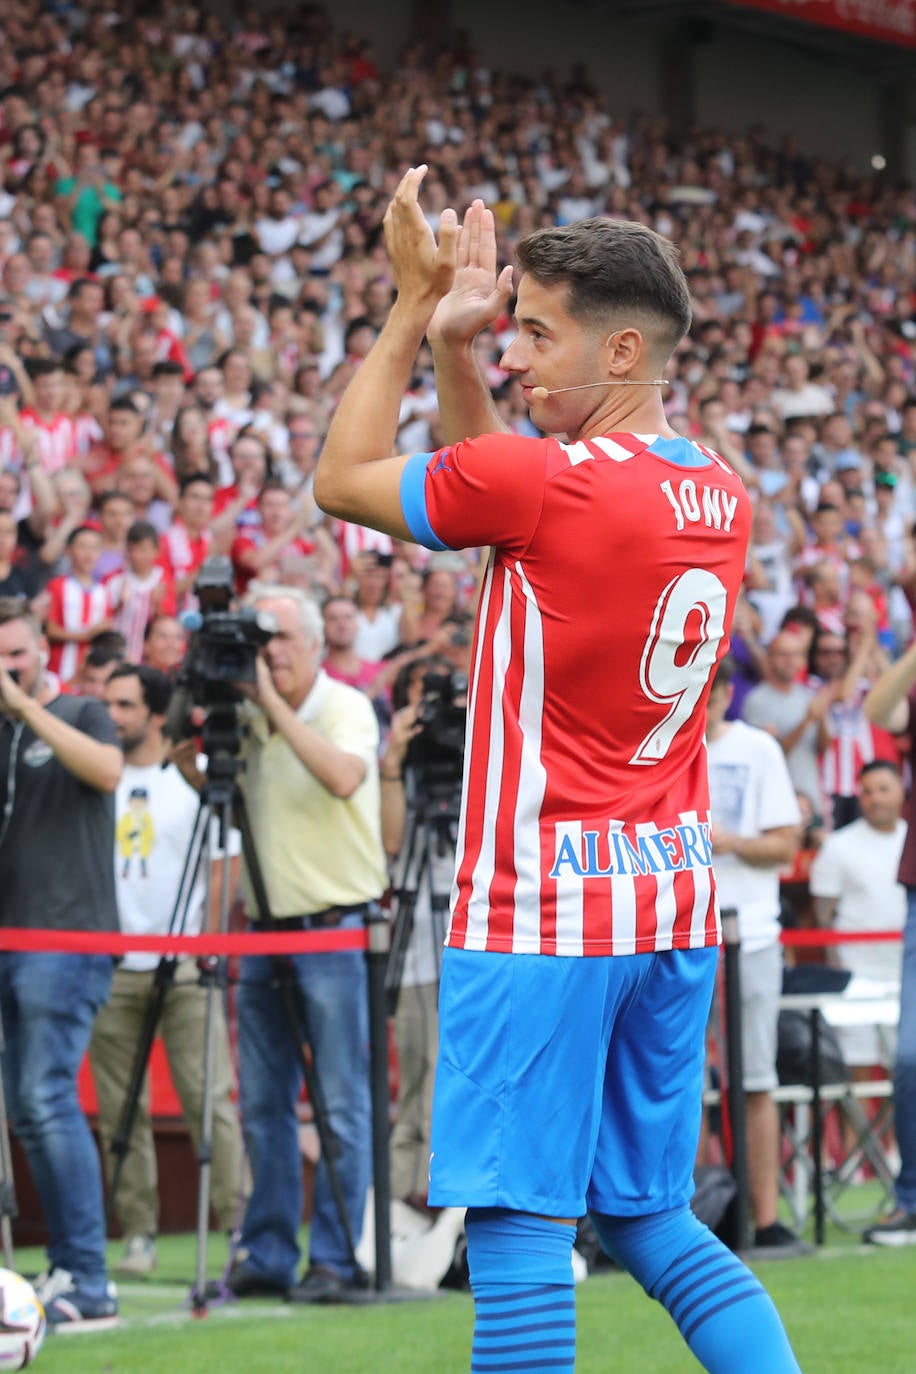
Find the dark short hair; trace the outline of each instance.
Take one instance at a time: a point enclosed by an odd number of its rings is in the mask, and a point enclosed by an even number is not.
[[[211,477],[205,473],[196,471],[187,474],[182,478],[179,484],[179,497],[183,496],[188,489],[193,485],[202,483],[206,485],[210,488],[211,492],[215,491],[215,484]]]
[[[167,376],[184,377],[184,369],[181,363],[173,359],[164,359],[154,364],[151,375],[154,380]]]
[[[144,664],[136,664],[124,662],[114,669],[108,682],[129,677],[139,678],[144,705],[152,714],[163,715],[167,712],[173,689],[168,677],[159,670]]]
[[[864,764],[859,771],[857,780],[860,782],[867,776],[872,773],[879,770],[885,770],[890,772],[897,780],[901,778],[900,770],[897,765],[888,759],[874,759]]]
[[[27,598],[14,596],[0,597],[0,626],[20,620],[26,623],[30,628],[35,638],[39,637],[43,631],[38,618],[32,611]]]
[[[564,226],[539,229],[520,240],[516,252],[520,268],[543,286],[562,285],[568,286],[568,309],[573,317],[598,329],[616,321],[644,318],[656,327],[659,344],[670,354],[689,330],[692,318],[689,288],[672,242],[641,223],[596,216]]]
[[[127,531],[126,540],[127,545],[136,545],[148,541],[153,543],[158,549],[159,543],[159,535],[154,525],[147,521],[140,520],[133,523]]]
[[[96,509],[98,513],[101,513],[107,505],[116,500],[126,502],[132,506],[131,498],[121,491],[113,489],[108,489],[99,495],[96,501]]]
[[[100,532],[96,526],[91,524],[81,524],[72,530],[66,540],[65,547],[69,550],[79,537],[87,532],[100,537]]]
[[[734,679],[735,671],[735,664],[730,655],[726,654],[720,661],[714,674],[711,686],[711,690],[721,687],[730,685]]]
[[[111,638],[121,642],[108,642],[109,635],[99,635],[89,648],[83,661],[83,667],[102,668],[107,666],[111,663],[122,663],[126,656],[126,643],[122,635],[112,632]]]

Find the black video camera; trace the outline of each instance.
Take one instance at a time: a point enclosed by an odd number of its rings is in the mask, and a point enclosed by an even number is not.
[[[201,707],[216,714],[228,707],[234,707],[243,700],[242,686],[257,683],[257,661],[260,649],[278,632],[273,615],[246,607],[232,609],[234,595],[232,563],[228,557],[212,557],[204,562],[195,584],[199,607],[199,615],[176,685],[165,726],[165,735],[176,743],[194,733],[190,713],[192,707]]]
[[[467,708],[468,679],[465,674],[442,667],[427,670],[422,679],[422,692],[417,717],[418,731],[411,740],[406,754],[406,766],[414,770],[419,792],[440,796],[459,791],[463,770]]]

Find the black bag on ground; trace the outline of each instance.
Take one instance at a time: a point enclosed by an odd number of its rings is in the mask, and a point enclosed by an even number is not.
[[[784,1010],[779,1013],[778,1028],[777,1069],[779,1081],[782,1085],[799,1084],[813,1086],[812,1036],[810,1015],[807,1011]],[[850,1077],[835,1031],[821,1019],[819,1030],[820,1086],[847,1082]]]

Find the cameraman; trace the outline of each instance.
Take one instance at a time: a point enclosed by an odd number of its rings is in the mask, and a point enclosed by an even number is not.
[[[407,942],[403,963],[397,973],[397,1003],[394,1024],[399,1070],[399,1089],[396,1119],[390,1142],[392,1196],[424,1211],[426,1206],[432,1101],[438,1042],[438,988],[448,902],[455,869],[455,818],[445,814],[440,825],[432,824],[435,808],[424,793],[424,758],[431,752],[423,721],[426,689],[451,678],[452,666],[445,658],[425,657],[403,667],[394,683],[392,697],[395,714],[380,768],[382,832],[385,849],[395,869],[395,933],[406,915],[411,927],[402,933]],[[456,767],[454,797],[457,814],[461,771]]]
[[[317,604],[297,588],[255,585],[251,601],[257,610],[273,613],[278,627],[258,661],[258,687],[249,692],[257,707],[244,748],[243,788],[273,918],[282,931],[359,927],[387,884],[379,821],[378,728],[371,704],[361,692],[330,679],[321,668],[322,620]],[[297,1285],[298,1231],[302,1214],[302,1174],[296,1106],[300,1085],[300,1049],[276,988],[274,960],[256,956],[243,958],[238,1000],[240,1087],[244,1128],[254,1185],[244,1221],[239,1256],[229,1282],[238,1297],[279,1291],[295,1302],[328,1301],[361,1284],[331,1192],[324,1158],[316,1171],[308,1271]],[[335,1159],[354,1245],[359,1241],[370,1171],[371,1143],[366,972],[362,951],[291,955],[284,961],[304,1007],[315,1068],[338,1151]]]
[[[113,866],[114,794],[122,771],[122,755],[106,706],[94,699],[56,695],[46,679],[47,645],[24,600],[2,599],[0,603],[0,886],[4,924],[52,933],[67,930],[112,932],[118,929]],[[104,1212],[99,1157],[79,1102],[77,1078],[98,1010],[108,999],[114,963],[109,955],[29,951],[0,953],[0,1011],[6,1036],[3,1070],[11,1124],[24,1147],[49,1233],[49,1274],[36,1286],[50,1325],[75,1331],[114,1323],[118,1304],[106,1273]]]

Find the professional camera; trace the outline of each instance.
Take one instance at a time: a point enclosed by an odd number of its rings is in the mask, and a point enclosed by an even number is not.
[[[232,565],[229,557],[211,557],[203,565],[194,586],[200,609],[194,616],[193,633],[185,659],[178,676],[165,727],[167,737],[177,742],[192,734],[191,707],[200,707],[210,711],[236,705],[243,700],[242,686],[256,683],[258,652],[278,630],[273,615],[248,608],[231,609],[234,594]]]
[[[435,667],[426,672],[422,680],[422,692],[417,717],[418,731],[409,744],[406,757],[407,767],[414,770],[420,792],[438,795],[460,791],[464,757],[468,680],[465,674],[443,667]]]

